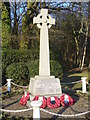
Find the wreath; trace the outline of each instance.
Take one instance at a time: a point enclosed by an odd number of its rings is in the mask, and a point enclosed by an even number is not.
[[[24,106],[25,106],[30,97],[28,92],[26,96],[24,94],[22,97],[20,101],[20,104]]]
[[[47,104],[47,101],[45,97],[43,95],[42,100],[43,98],[42,102],[42,106],[41,104],[40,108],[44,108],[42,109],[46,108]],[[39,96],[35,96],[33,100],[34,101],[35,100],[39,100]]]
[[[41,96],[42,100],[42,106],[41,104],[40,108],[44,108],[42,109],[46,108],[47,105],[49,109],[50,108],[56,108],[60,107],[60,103],[62,106],[71,106],[77,101],[75,99],[71,98],[72,97],[66,94],[62,94],[60,97],[60,100],[58,97],[54,96],[54,103],[52,103],[52,101],[50,97],[47,98],[47,99],[43,96],[42,98]],[[24,94],[22,97],[20,101],[20,104],[24,106],[25,106],[30,97],[28,92],[26,96]],[[39,96],[35,96],[33,100],[33,101],[36,100],[40,100],[40,98]]]
[[[64,95],[60,96],[60,102],[62,106],[72,106],[75,101],[75,99],[71,98],[71,96],[63,94]]]
[[[60,107],[60,99],[58,97],[54,96],[55,101],[54,105],[51,101],[51,98],[49,96],[47,99],[47,106],[50,108],[56,108]]]

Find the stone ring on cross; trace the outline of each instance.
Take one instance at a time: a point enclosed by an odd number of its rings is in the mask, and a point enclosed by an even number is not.
[[[48,14],[48,10],[46,9],[41,9],[41,10],[40,14],[36,17],[33,18],[33,23],[35,24],[36,23],[38,27],[38,28],[43,29],[45,29],[42,27],[46,27],[48,30],[54,23],[55,25],[55,19],[54,19]]]

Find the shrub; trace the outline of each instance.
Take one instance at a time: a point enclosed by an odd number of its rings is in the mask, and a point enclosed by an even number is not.
[[[19,62],[21,63],[14,63],[8,66],[6,70],[6,77],[9,78],[13,79],[16,84],[25,85],[29,84],[29,72],[27,67],[24,62]]]
[[[39,61],[38,60],[32,61],[28,60],[28,62],[24,62],[14,63],[8,66],[6,70],[6,74],[7,78],[12,78],[13,79],[15,83],[22,85],[28,85],[29,83],[29,81],[31,77],[36,77],[34,76],[39,75]],[[51,67],[50,66],[51,71],[51,75],[55,75],[54,76],[59,78],[62,79],[62,76],[63,74],[61,66],[57,61],[52,60],[50,61]]]
[[[2,53],[2,78],[4,82],[6,78],[6,71],[7,67],[13,63],[26,62],[29,60],[32,61],[36,59],[39,59],[39,50],[35,49],[37,50],[26,50],[28,49],[20,50],[13,49],[9,50],[3,50]]]
[[[25,62],[27,62],[30,58],[30,60],[34,60],[39,58],[39,51],[37,50],[30,50],[24,49],[20,50],[12,49],[10,50],[2,51],[2,62],[7,65],[10,65],[12,63]]]
[[[27,65],[29,72],[29,78],[34,77],[36,76],[34,75],[39,75],[39,61],[37,60],[33,61],[28,61]]]
[[[63,74],[62,69],[60,63],[56,62],[58,61],[51,60],[50,63],[50,67],[51,75],[55,75],[53,76],[60,78],[61,79]],[[29,76],[30,78],[36,76],[34,75],[39,75],[39,61],[37,60],[29,62],[27,64],[29,72]]]
[[[54,76],[59,78],[61,81],[63,74],[62,68],[59,62],[52,60],[50,62],[50,67],[51,75],[55,75]]]

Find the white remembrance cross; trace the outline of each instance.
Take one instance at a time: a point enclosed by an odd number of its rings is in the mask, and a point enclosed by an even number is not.
[[[41,9],[41,13],[36,17],[34,17],[33,22],[33,24],[37,23],[38,28],[40,28],[40,54],[39,69],[39,76],[50,76],[50,68],[49,53],[49,41],[48,34],[48,30],[51,26],[55,24],[55,19],[52,18],[48,13],[48,9]]]

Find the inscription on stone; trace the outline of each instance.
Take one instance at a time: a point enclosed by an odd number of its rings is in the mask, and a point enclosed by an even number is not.
[[[32,79],[31,84],[32,86],[30,87],[32,88],[33,85],[33,90],[31,89],[31,91],[32,95],[40,95],[38,94],[42,95],[46,95],[50,94],[48,95],[53,94],[57,94],[55,93],[60,94],[61,92],[60,82],[58,78],[57,80],[54,78],[50,79],[45,79],[47,80],[43,79],[45,80],[39,79],[34,80],[36,79]],[[33,82],[32,83],[32,81],[33,81]],[[48,83],[48,84],[47,85],[47,83]]]

